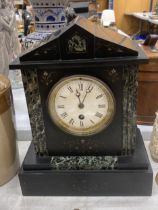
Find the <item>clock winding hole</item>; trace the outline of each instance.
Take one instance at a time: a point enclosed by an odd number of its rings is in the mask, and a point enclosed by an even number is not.
[[[80,120],[84,120],[85,118],[86,117],[82,114],[80,114],[79,117]]]

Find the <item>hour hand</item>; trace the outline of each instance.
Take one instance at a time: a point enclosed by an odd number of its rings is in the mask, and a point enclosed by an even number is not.
[[[76,96],[79,97],[80,97],[80,93],[76,88]]]
[[[76,96],[78,97],[79,101],[80,105],[81,104],[80,95],[81,95],[79,91],[76,89]]]

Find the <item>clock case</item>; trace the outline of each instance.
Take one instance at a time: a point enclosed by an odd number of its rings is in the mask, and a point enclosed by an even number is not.
[[[135,42],[109,29],[104,28],[91,22],[84,18],[78,17],[65,28],[52,34],[48,41],[44,42],[39,46],[22,55],[10,65],[10,69],[21,69],[24,86],[32,131],[33,140],[27,153],[19,174],[22,191],[24,195],[150,195],[152,187],[152,170],[146,152],[141,135],[136,125],[137,74],[138,64],[147,62],[147,58]],[[65,77],[79,74],[90,75],[101,80],[109,86],[115,98],[116,104],[115,114],[112,122],[108,127],[96,135],[79,137],[64,132],[53,123],[48,112],[47,102],[49,93],[54,84]],[[127,182],[126,186],[122,188],[123,182],[122,178]]]

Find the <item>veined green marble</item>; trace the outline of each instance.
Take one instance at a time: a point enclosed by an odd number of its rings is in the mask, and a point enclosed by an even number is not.
[[[52,169],[59,170],[101,170],[110,169],[114,169],[118,159],[117,157],[109,156],[53,156],[51,159],[51,163]]]
[[[136,133],[136,110],[137,90],[137,76],[138,66],[134,65],[126,65],[125,67],[124,65],[123,79],[124,83],[123,92],[123,134],[123,147],[122,154],[123,154],[127,155],[132,153],[135,147]]]
[[[37,72],[35,69],[34,71],[30,70],[23,70],[22,73],[23,82],[25,91],[26,98],[28,109],[30,121],[32,132],[33,141],[35,150],[37,154],[43,155],[47,154],[46,142],[44,124],[42,110],[41,104],[41,100],[39,92],[38,80],[37,76]]]

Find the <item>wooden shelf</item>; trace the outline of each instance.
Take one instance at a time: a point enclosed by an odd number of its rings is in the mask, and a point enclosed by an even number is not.
[[[158,93],[157,95],[158,89],[158,67],[157,69],[158,63],[158,53],[155,53],[151,52],[149,47],[147,46],[142,46],[143,50],[144,48],[145,53],[149,59],[149,63],[140,65],[139,69],[138,78],[138,94],[137,113],[137,118],[138,124],[141,124],[152,125],[154,121],[155,117],[155,113],[158,109]],[[158,48],[158,43],[157,46]]]

